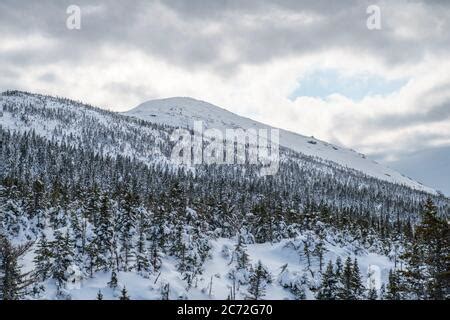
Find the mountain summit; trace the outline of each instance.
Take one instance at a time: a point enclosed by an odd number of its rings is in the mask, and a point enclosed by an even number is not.
[[[143,103],[123,114],[161,125],[186,128],[193,128],[194,121],[203,121],[205,128],[230,129],[240,128],[245,129],[253,128],[260,129],[269,129],[273,127],[236,114],[207,102],[187,97],[175,97],[163,99],[151,100]],[[280,145],[296,152],[309,156],[336,163],[341,166],[353,169],[375,178],[390,182],[404,185],[419,190],[432,193],[436,191],[390,168],[384,166],[355,151],[344,148],[310,137],[280,129]]]

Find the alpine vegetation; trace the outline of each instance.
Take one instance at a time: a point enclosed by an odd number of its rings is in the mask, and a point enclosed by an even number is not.
[[[149,102],[122,115],[67,99],[15,91],[1,93],[0,208],[0,299],[92,299],[104,300],[155,299],[298,299],[348,300],[371,299],[449,299],[449,226],[450,200],[433,190],[369,160],[357,153],[321,141],[280,130],[279,132],[206,103],[186,98],[178,98]],[[200,136],[200,144],[193,143]]]

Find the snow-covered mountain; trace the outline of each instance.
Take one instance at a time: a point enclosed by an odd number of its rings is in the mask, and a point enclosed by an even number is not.
[[[164,99],[154,100],[143,103],[123,114],[145,120],[154,123],[185,128],[193,128],[194,121],[203,121],[206,128],[231,129],[239,128],[246,129],[252,128],[257,129],[271,129],[272,127],[261,123],[235,114],[224,109],[206,102],[186,97],[176,97]],[[434,194],[436,191],[390,168],[380,164],[355,151],[333,145],[329,143],[288,131],[280,129],[280,145],[302,154],[334,162],[344,167],[355,169],[375,178],[403,185]]]
[[[265,125],[236,115],[213,105],[188,98],[177,98],[151,101],[138,107],[125,114],[119,114],[65,99],[20,92],[8,92],[1,95],[0,100],[4,110],[1,120],[2,128],[13,133],[26,134],[31,132],[49,141],[106,157],[121,157],[130,159],[158,171],[162,168],[175,172],[179,170],[194,170],[199,179],[210,174],[211,167],[204,165],[188,168],[173,162],[171,155],[173,144],[170,140],[171,134],[176,127],[190,127],[194,120],[203,120],[208,128],[270,128]],[[279,143],[286,148],[280,148],[280,170],[273,178],[283,190],[293,188],[291,197],[298,197],[319,203],[323,202],[341,209],[355,203],[361,208],[385,214],[401,213],[406,217],[417,210],[416,204],[429,194],[436,194],[433,190],[376,163],[353,151],[340,148],[318,140],[281,130]],[[257,180],[253,175],[259,170],[256,166],[248,166],[234,165],[231,171],[227,165],[214,167],[219,176],[225,175],[233,180],[237,174]]]
[[[388,271],[396,268],[403,254],[414,240],[412,228],[419,224],[423,201],[429,197],[437,205],[429,207],[446,218],[450,212],[450,200],[421,185],[375,163],[352,151],[336,147],[324,142],[285,131],[281,131],[280,166],[276,175],[261,177],[253,165],[200,165],[190,169],[171,160],[173,145],[170,136],[176,127],[189,127],[193,120],[203,120],[209,128],[262,128],[267,127],[206,103],[184,98],[178,98],[149,102],[125,114],[115,113],[67,99],[15,91],[0,94],[0,104],[3,111],[0,118],[0,256],[14,257],[14,281],[8,283],[28,283],[27,290],[12,288],[0,291],[0,296],[7,292],[10,298],[45,299],[115,299],[128,293],[132,299],[242,299],[246,298],[295,299],[327,298],[328,293],[339,299],[365,299],[375,295],[392,298],[392,293],[382,291],[381,284],[392,280]],[[341,275],[343,267],[352,279],[352,288],[344,288],[346,281]],[[327,277],[335,277],[336,287],[327,289]],[[403,293],[402,298],[415,297],[412,289]],[[0,263],[0,282],[4,277],[4,264]]]

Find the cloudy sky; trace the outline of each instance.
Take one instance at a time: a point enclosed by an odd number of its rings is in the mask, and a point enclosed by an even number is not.
[[[450,144],[450,1],[366,1],[360,0],[350,1],[261,1],[178,0],[170,1],[46,1],[0,0],[0,90],[18,89],[69,97],[117,111],[127,110],[146,100],[175,96],[189,96],[210,102],[247,117],[358,150],[384,162],[403,160],[412,154],[447,148]],[[81,30],[71,30],[66,27],[68,5],[78,5],[81,9]],[[381,14],[381,30],[369,30],[366,23],[370,15],[366,11],[369,5],[379,6]]]

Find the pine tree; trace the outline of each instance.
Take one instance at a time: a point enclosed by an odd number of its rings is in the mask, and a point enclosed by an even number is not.
[[[35,252],[34,262],[36,275],[39,281],[44,281],[48,279],[51,275],[52,263],[52,251],[50,246],[46,238],[45,234],[42,234],[38,242]]]
[[[365,289],[362,283],[361,276],[359,268],[357,259],[355,257],[352,270],[351,285],[353,296],[356,299],[363,299],[364,297],[364,293]]]
[[[138,228],[138,239],[136,245],[136,251],[135,249],[136,255],[135,260],[136,260],[135,264],[137,272],[144,274],[150,271],[149,253],[147,249],[147,243],[146,241],[148,229],[148,222],[149,218],[147,212],[142,207],[139,211]]]
[[[97,261],[97,257],[98,253],[96,243],[95,241],[92,241],[87,244],[85,252],[86,256],[86,264],[85,266],[90,277],[93,277],[94,272]]]
[[[98,187],[99,186],[95,185],[88,191],[88,196],[85,203],[86,203],[86,208],[84,211],[84,215],[86,219],[94,225],[97,225],[97,222],[99,218],[98,214],[100,210],[99,211],[100,197]]]
[[[448,294],[448,284],[450,279],[450,275],[447,264],[447,260],[450,255],[449,225],[445,219],[439,217],[437,213],[437,208],[429,197],[424,206],[421,217],[421,222],[416,228],[415,238],[407,253],[404,256],[407,263],[406,270],[402,273],[406,277],[405,282],[416,299],[434,299],[441,300],[446,298]]]
[[[113,270],[111,273],[111,278],[109,282],[108,281],[108,286],[113,289],[116,289],[118,285],[118,281],[116,272]]]
[[[236,262],[238,271],[240,269],[247,269],[249,264],[249,257],[246,250],[246,245],[243,238],[241,234],[239,234],[238,237],[238,242],[237,242],[233,256],[233,258]]]
[[[337,296],[337,282],[336,275],[333,269],[333,265],[331,261],[329,261],[325,272],[322,277],[322,281],[320,286],[316,295],[317,300],[335,300]]]
[[[138,200],[135,194],[129,191],[130,192],[126,192],[122,206],[116,225],[120,227],[120,237],[119,235],[120,245],[121,259],[123,266],[124,271],[129,271],[129,267],[132,258],[137,255],[133,252],[133,237],[135,233],[135,222],[137,213],[137,209],[136,207]]]
[[[179,262],[177,266],[178,271],[182,274],[183,278],[187,283],[189,288],[194,282],[198,275],[203,272],[203,264],[209,254],[210,246],[208,237],[202,232],[202,225],[198,220],[196,211],[188,207],[186,211],[186,226],[177,226],[178,242],[179,252],[175,251]]]
[[[130,296],[129,298],[126,288],[124,287],[121,292],[121,295],[119,299],[123,301],[128,300],[130,300]]]
[[[162,263],[160,255],[159,247],[158,247],[157,243],[152,241],[150,247],[150,259],[149,261],[152,267],[152,268],[155,272],[159,270],[161,267]]]
[[[42,227],[42,214],[44,206],[43,199],[43,194],[45,190],[45,186],[41,179],[36,179],[38,180],[35,180],[32,186],[32,202],[30,207],[29,208],[31,213],[32,211],[32,217],[36,216],[37,218],[37,225],[41,227]]]
[[[431,276],[425,272],[424,267],[424,263],[423,259],[424,253],[424,249],[423,244],[416,240],[408,246],[409,248],[407,253],[402,256],[405,259],[406,265],[405,269],[396,273],[396,277],[398,284],[408,296],[413,299],[418,299],[422,300],[426,298],[426,289],[427,279]]]
[[[307,233],[306,238],[306,240],[303,240],[303,254],[306,259],[307,265],[307,269],[311,271],[311,248],[314,240],[313,239],[310,233]]]
[[[294,283],[291,287],[290,290],[291,292],[294,296],[296,300],[305,300],[306,298],[306,291],[305,289],[307,285],[307,281],[306,276],[307,275],[303,274],[299,282]]]
[[[321,235],[320,234],[318,243],[316,243],[313,253],[318,258],[319,262],[319,271],[322,272],[323,270],[323,262],[324,254],[326,251],[323,235]]]
[[[93,240],[91,251],[96,251],[95,260],[94,264],[95,264],[97,270],[107,270],[115,264],[117,268],[117,263],[111,265],[111,261],[114,257],[113,256],[113,249],[114,231],[109,200],[107,195],[103,195],[98,218],[95,227],[94,231],[95,237]]]
[[[336,260],[335,265],[335,271],[336,279],[339,280],[342,276],[343,268],[342,261],[340,257],[339,256]]]
[[[186,239],[184,239],[188,236],[186,235],[184,226],[181,224],[177,224],[175,227],[175,240],[172,246],[170,251],[178,260],[177,268],[182,274],[186,271],[188,266],[186,260],[187,251],[188,251]]]
[[[74,242],[75,248],[78,254],[77,256],[81,259],[85,253],[86,249],[87,234],[87,221],[82,217],[80,217],[80,210],[71,209],[69,214],[70,218],[70,223],[71,231],[73,232],[73,236],[75,240]]]
[[[230,264],[235,263],[234,267],[228,274],[229,278],[233,281],[233,285],[239,284],[244,285],[248,283],[249,279],[249,268],[250,262],[243,236],[239,233],[237,237],[237,243],[233,252],[231,256]]]
[[[348,257],[345,262],[343,270],[340,279],[338,294],[339,299],[344,300],[353,300],[357,297],[354,296],[352,283],[353,279],[353,265],[352,261],[350,257]]]
[[[158,207],[148,227],[148,240],[150,241],[149,254],[149,261],[152,267],[153,271],[158,271],[161,266],[161,258],[160,260],[161,252],[164,250],[166,241],[165,232],[165,226],[167,222],[165,221],[163,213],[165,213],[161,207]]]
[[[369,300],[377,300],[378,298],[378,294],[376,288],[372,287],[368,289],[367,298]]]
[[[259,260],[256,268],[251,270],[251,276],[250,274],[248,293],[250,294],[246,297],[251,300],[259,300],[265,296],[265,291],[268,283],[272,282],[270,274],[267,270],[262,264]]]
[[[274,221],[273,217],[264,203],[260,203],[254,207],[252,211],[256,217],[254,224],[255,228],[254,232],[255,240],[259,243],[270,242],[272,243],[274,239]]]
[[[52,267],[52,276],[56,281],[58,292],[61,292],[61,289],[65,287],[65,284],[67,280],[67,274],[66,274],[68,267],[72,264],[73,260],[73,242],[70,238],[69,234],[64,235],[59,231],[54,231],[55,239],[52,243],[53,250],[52,253],[52,257],[54,257],[54,261]]]
[[[35,283],[35,277],[31,272],[27,273],[22,273],[19,263],[19,259],[28,251],[31,246],[31,243],[15,247],[13,247],[7,238],[0,235],[0,300],[17,300],[23,297],[28,291],[28,287]]]
[[[401,300],[402,296],[401,297],[401,292],[398,273],[399,272],[390,270],[388,280],[388,284],[386,288],[386,292],[385,299],[390,300]]]
[[[380,288],[379,296],[379,300],[382,300],[386,299],[386,287],[384,283],[383,282]]]
[[[169,283],[165,283],[163,285],[162,284],[160,289],[161,295],[161,300],[169,300],[170,290],[170,285]]]
[[[4,234],[8,234],[16,236],[20,233],[20,230],[24,228],[23,223],[25,213],[19,202],[14,199],[9,199],[5,200],[0,198],[3,201],[0,205],[0,227],[5,230]]]

